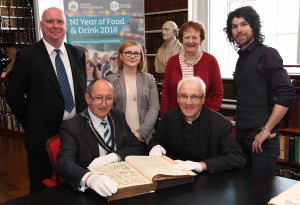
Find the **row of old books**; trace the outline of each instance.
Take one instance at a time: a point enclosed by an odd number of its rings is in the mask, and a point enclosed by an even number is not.
[[[300,161],[300,136],[292,135],[287,135],[281,134],[280,137],[280,152],[279,159],[282,160],[286,160],[286,161],[299,163]]]
[[[15,18],[3,18],[1,24],[1,28],[25,28],[26,26],[25,21],[23,19],[17,18],[19,19]],[[27,19],[26,21],[28,21]]]
[[[159,12],[165,10],[183,9],[187,9],[188,1],[189,0],[172,0],[172,2],[168,1],[158,0],[146,0],[145,3],[144,8],[145,6],[145,13],[154,12]],[[161,9],[162,7],[163,9],[163,10]]]
[[[10,113],[5,112],[1,112],[0,115],[0,128],[8,129],[13,131],[24,132],[24,130],[23,128],[18,121],[14,115]]]
[[[162,34],[160,33],[154,33],[150,35],[146,35],[146,42],[147,54],[156,54],[158,49],[159,49],[164,42],[163,37],[162,39]]]
[[[224,91],[223,98],[226,99],[234,99],[232,100],[236,99],[236,94],[234,86],[234,81],[230,80],[223,80],[223,87]]]
[[[5,7],[1,7],[3,8],[0,8],[0,13],[2,17],[5,16],[5,17],[12,16],[14,17],[18,15],[18,17],[22,17],[26,15],[25,14],[26,10],[24,9],[23,8],[23,7],[14,8],[10,7],[9,8]]]
[[[300,168],[289,166],[283,165],[279,165],[277,166],[276,175],[279,176],[292,179],[299,180],[300,180]]]
[[[20,1],[18,0],[0,0],[0,4],[1,6],[5,6],[9,5],[10,6],[17,6],[17,1]]]
[[[173,21],[177,23],[178,28],[180,28],[182,24],[188,21],[188,16],[187,12],[183,12],[185,13],[174,13],[162,14],[145,16],[145,29],[146,31],[153,30],[158,30],[162,29],[162,25],[167,21]]]
[[[4,97],[0,97],[0,112],[11,112],[11,110],[7,103],[6,102],[6,98]]]

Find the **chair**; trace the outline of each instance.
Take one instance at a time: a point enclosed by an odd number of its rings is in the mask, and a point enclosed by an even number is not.
[[[56,135],[55,135],[48,140],[46,144],[46,149],[50,159],[53,170],[53,174],[52,178],[43,179],[42,182],[46,187],[52,187],[58,184],[64,183],[64,179],[58,176],[55,170],[56,163],[56,159],[60,146],[60,139],[58,134]]]
[[[235,127],[232,127],[232,132],[234,136],[235,138],[236,136],[236,131]]]

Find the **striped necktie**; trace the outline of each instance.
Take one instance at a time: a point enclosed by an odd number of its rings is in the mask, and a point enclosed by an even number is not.
[[[60,50],[58,49],[54,49],[57,54],[55,58],[55,62],[57,74],[57,76],[60,86],[64,100],[65,106],[65,110],[70,113],[73,110],[74,106],[74,102],[70,86],[67,76],[66,71],[64,65],[60,56]]]
[[[109,128],[108,123],[106,120],[104,120],[101,122],[101,126],[102,124],[104,128],[104,136],[103,136],[105,143],[109,146],[111,146],[112,142],[112,140]]]

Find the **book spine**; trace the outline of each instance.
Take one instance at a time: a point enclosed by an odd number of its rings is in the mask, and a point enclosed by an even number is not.
[[[293,136],[292,135],[289,139],[289,161],[291,162],[295,162],[295,137]]]
[[[280,138],[280,153],[279,158],[280,160],[284,160],[285,154],[285,136],[281,134],[279,140]]]
[[[284,160],[287,160],[288,162],[289,158],[289,136],[285,136],[285,153]]]
[[[295,162],[299,163],[299,142],[300,138],[295,136],[295,154],[294,152],[295,156]]]

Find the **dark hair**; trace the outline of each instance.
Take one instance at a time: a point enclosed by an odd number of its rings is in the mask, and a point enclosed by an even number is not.
[[[91,60],[87,60],[87,64],[92,67],[93,67],[93,75],[92,73],[93,78],[98,78],[99,77],[97,71],[98,73],[98,68],[97,67]]]
[[[261,33],[261,23],[260,18],[257,12],[250,6],[245,6],[236,9],[228,14],[227,23],[226,21],[226,26],[223,30],[227,35],[227,40],[231,43],[232,43],[235,49],[241,48],[240,47],[235,41],[232,35],[232,22],[233,18],[244,18],[249,24],[253,31],[254,38],[254,42],[257,44],[262,44],[264,41],[265,36]]]
[[[179,30],[178,34],[178,38],[181,43],[183,42],[183,32],[191,28],[195,29],[196,31],[200,31],[200,36],[201,40],[200,44],[201,43],[205,40],[205,29],[202,23],[197,22],[193,21],[189,21],[185,23],[184,23]]]

